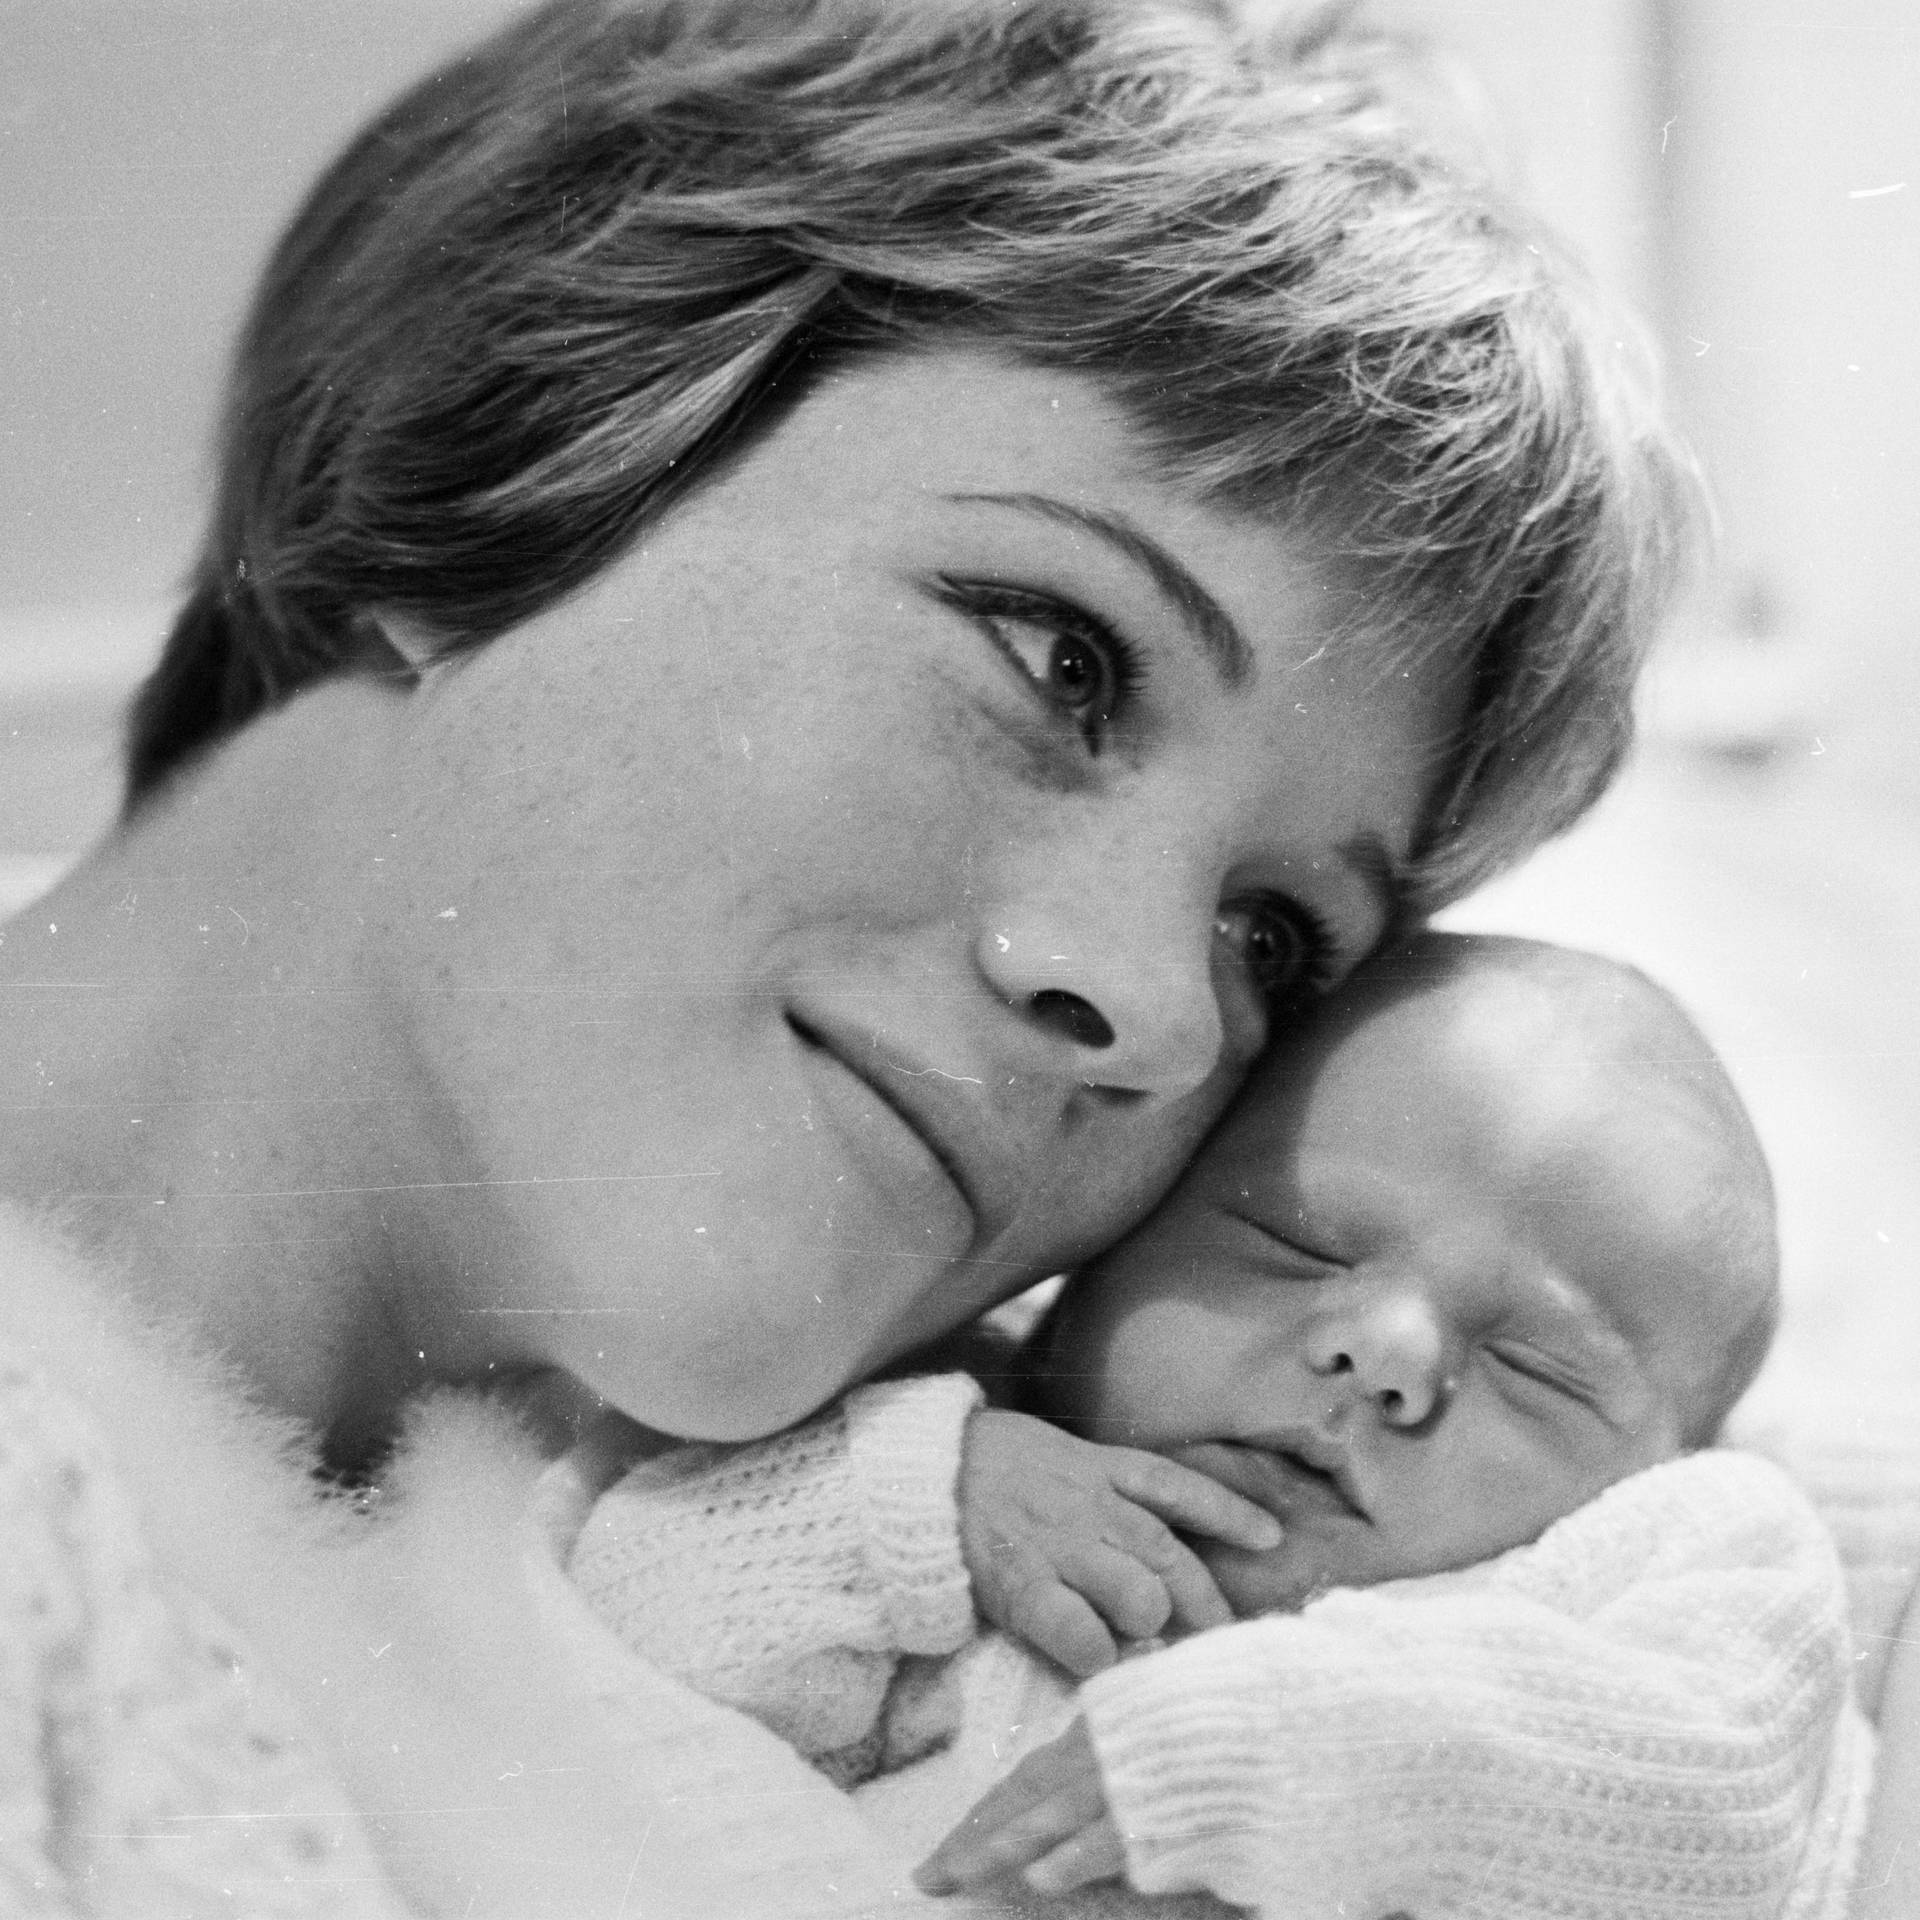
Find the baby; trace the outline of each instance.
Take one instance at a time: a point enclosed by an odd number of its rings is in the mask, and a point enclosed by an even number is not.
[[[869,1387],[796,1432],[745,1448],[685,1447],[639,1466],[599,1501],[574,1547],[571,1571],[601,1617],[647,1658],[764,1718],[921,1844],[991,1787],[920,1871],[933,1892],[1022,1876],[1044,1894],[1123,1875],[1140,1894],[1195,1890],[1274,1914],[1373,1911],[1402,1896],[1444,1913],[1450,1845],[1484,1914],[1591,1883],[1598,1914],[1639,1912],[1650,1832],[1698,1879],[1701,1846],[1686,1822],[1745,1768],[1779,1767],[1759,1746],[1784,1690],[1803,1689],[1802,1763],[1783,1802],[1747,1793],[1725,1869],[1761,1894],[1806,1871],[1815,1829],[1845,1850],[1828,1802],[1864,1791],[1836,1570],[1809,1511],[1763,1462],[1704,1449],[1765,1354],[1778,1306],[1770,1182],[1748,1119],[1712,1052],[1670,999],[1631,969],[1529,942],[1424,934],[1374,964],[1277,1049],[1171,1195],[1140,1229],[1069,1283],[1012,1376],[1021,1407],[986,1407],[972,1378],[954,1373]],[[1475,1806],[1507,1816],[1545,1793],[1579,1815],[1545,1867],[1475,1821]],[[1117,1646],[1163,1633],[1181,1642],[1114,1666]]]

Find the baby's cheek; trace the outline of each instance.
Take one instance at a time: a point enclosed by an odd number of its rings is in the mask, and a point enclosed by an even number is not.
[[[1261,1554],[1217,1543],[1196,1543],[1196,1550],[1213,1575],[1236,1618],[1247,1619],[1277,1612],[1294,1612],[1341,1580],[1329,1573],[1324,1543],[1291,1537],[1278,1548]]]
[[[1076,1347],[1065,1341],[1055,1342],[1055,1361],[1044,1387],[1044,1411],[1084,1438],[1106,1445],[1152,1449],[1158,1441],[1166,1407],[1151,1385],[1155,1369],[1123,1332]]]

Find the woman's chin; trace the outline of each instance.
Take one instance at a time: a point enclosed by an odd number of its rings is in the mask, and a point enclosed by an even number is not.
[[[649,1353],[633,1368],[596,1367],[591,1386],[607,1404],[630,1421],[682,1441],[730,1444],[759,1440],[805,1420],[855,1382],[844,1355],[851,1342],[821,1308],[819,1326],[744,1324],[721,1343],[680,1348],[670,1374],[654,1367]]]

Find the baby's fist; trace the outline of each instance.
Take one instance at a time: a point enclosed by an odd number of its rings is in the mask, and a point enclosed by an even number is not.
[[[1150,1638],[1172,1626],[1189,1632],[1228,1622],[1232,1614],[1207,1568],[1175,1534],[1175,1527],[1259,1552],[1276,1546],[1282,1534],[1272,1517],[1215,1481],[1153,1454],[1089,1443],[1027,1415],[988,1409],[975,1414],[967,1429],[959,1487],[961,1546],[981,1614],[1082,1678],[1115,1662],[1118,1639]]]

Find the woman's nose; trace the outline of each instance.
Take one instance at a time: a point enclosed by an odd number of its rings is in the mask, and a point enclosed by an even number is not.
[[[1443,1409],[1451,1393],[1449,1340],[1441,1319],[1433,1304],[1412,1288],[1395,1288],[1370,1292],[1322,1318],[1307,1336],[1307,1360],[1316,1375],[1370,1401],[1387,1425],[1404,1428],[1418,1427]]]
[[[1073,913],[1062,903],[988,921],[979,938],[978,965],[995,993],[1018,1015],[1033,1036],[1064,1052],[1074,1075],[1087,1084],[1172,1098],[1190,1093],[1206,1081],[1221,1063],[1224,1028],[1211,974],[1210,924],[1196,912],[1191,926],[1155,931],[1136,926],[1123,934],[1114,925],[1127,917],[1125,900],[1106,900],[1099,911]]]

